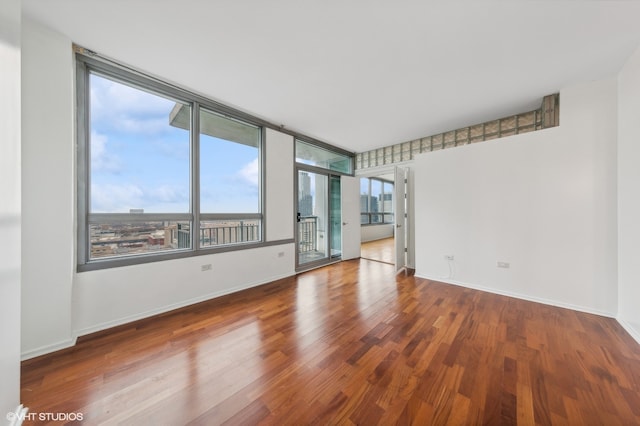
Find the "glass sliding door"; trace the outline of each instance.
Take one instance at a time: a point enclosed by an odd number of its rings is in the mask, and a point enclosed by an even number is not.
[[[329,258],[329,233],[329,179],[327,175],[302,170],[298,170],[297,182],[298,188],[297,213],[297,232],[298,264],[302,266],[314,262],[321,262]]]
[[[346,233],[343,227],[348,225],[349,220],[344,219],[350,215],[343,213],[343,207],[351,205],[342,198],[345,185],[342,179],[353,175],[353,154],[331,146],[296,139],[295,144],[296,178],[297,191],[296,208],[296,241],[297,247],[296,270],[306,270],[341,260],[343,255],[343,238],[346,234],[351,240],[354,235],[350,227]],[[353,259],[355,250],[348,246],[346,251]],[[357,207],[358,196],[354,189],[353,204]],[[358,225],[356,220],[351,219],[353,228]],[[359,242],[359,228],[357,238]]]

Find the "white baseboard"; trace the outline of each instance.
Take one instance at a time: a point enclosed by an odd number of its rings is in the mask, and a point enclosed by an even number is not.
[[[23,361],[37,357],[43,355],[74,346],[76,343],[76,337],[73,338],[37,348],[25,351],[21,353],[21,360]]]
[[[271,277],[266,279],[246,284],[207,294],[158,308],[150,310],[114,320],[101,323],[88,327],[76,330],[73,334],[77,337],[86,335],[118,326],[146,318],[205,301],[269,283],[275,281],[295,275],[295,271]]]
[[[590,307],[586,307],[582,306],[554,300],[541,298],[509,291],[505,291],[493,288],[476,285],[445,278],[425,276],[416,272],[415,276],[419,278],[430,280],[463,287],[486,292],[524,300],[543,304],[572,310],[597,315],[612,318],[616,318],[615,314],[611,312],[594,309]]]
[[[640,344],[640,330],[638,330],[632,325],[630,323],[619,317],[615,318],[621,326],[631,335],[638,344]]]

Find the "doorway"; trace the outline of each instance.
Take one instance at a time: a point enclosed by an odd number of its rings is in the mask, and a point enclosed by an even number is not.
[[[341,258],[342,250],[342,224],[341,180],[340,176],[299,168],[297,172],[297,210],[296,214],[297,264],[297,268],[305,268],[331,262]]]
[[[395,167],[377,175],[362,176],[360,182],[361,230],[361,257],[367,259],[394,265],[397,271],[404,269],[408,264],[407,253],[408,231],[408,169],[401,167]]]

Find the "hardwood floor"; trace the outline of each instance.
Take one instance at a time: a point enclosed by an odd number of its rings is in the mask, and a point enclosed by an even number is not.
[[[388,238],[361,243],[361,257],[365,259],[378,261],[391,264],[395,264],[395,252],[394,237]]]
[[[319,424],[412,424],[427,425],[498,424],[619,425],[640,424],[640,347],[615,320],[396,274],[392,265],[360,259],[336,264],[273,283],[82,338],[75,347],[22,363],[22,400],[34,413],[82,413],[85,424],[175,425],[256,424],[284,425]]]

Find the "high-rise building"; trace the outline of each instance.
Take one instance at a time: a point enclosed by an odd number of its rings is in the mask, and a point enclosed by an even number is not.
[[[380,211],[388,213],[393,212],[393,196],[391,193],[387,193],[385,192],[384,194],[380,194],[379,197],[379,202],[381,209]]]
[[[307,172],[301,172],[299,176],[300,181],[298,187],[299,187],[298,208],[298,212],[302,217],[309,216],[313,216],[313,197],[311,194],[311,178]]]
[[[360,197],[360,211],[363,212],[368,212],[369,207],[368,204],[369,197],[368,194],[361,194]]]

